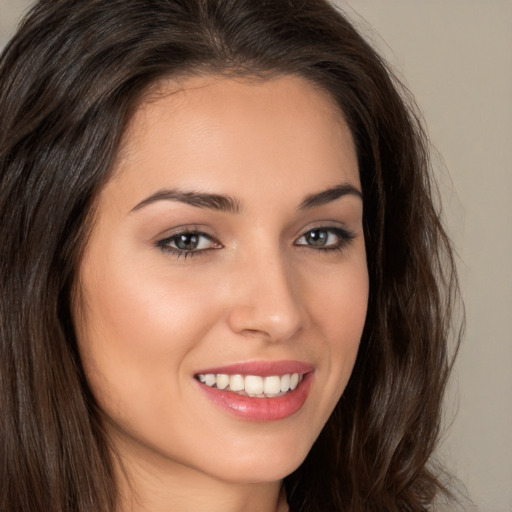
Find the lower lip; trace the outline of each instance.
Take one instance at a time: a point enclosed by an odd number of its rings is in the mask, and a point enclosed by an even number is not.
[[[238,417],[253,421],[274,421],[284,419],[291,416],[300,410],[304,404],[308,396],[313,378],[313,372],[304,375],[302,380],[298,385],[296,389],[288,392],[282,396],[271,398],[262,398],[240,395],[234,392],[217,389],[198,382],[202,390],[208,398],[221,408]]]

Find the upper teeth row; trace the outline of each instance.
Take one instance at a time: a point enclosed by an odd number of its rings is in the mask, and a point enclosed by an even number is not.
[[[239,375],[215,374],[199,374],[198,377],[201,382],[211,387],[215,386],[219,389],[237,392],[244,392],[251,396],[258,396],[262,395],[268,397],[277,396],[290,390],[294,390],[297,386],[301,379],[301,374],[296,373],[279,376],[269,376],[265,377],[250,375],[245,376]]]

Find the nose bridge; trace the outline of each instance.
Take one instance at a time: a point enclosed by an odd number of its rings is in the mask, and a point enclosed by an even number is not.
[[[240,333],[258,334],[275,341],[281,341],[290,338],[303,327],[306,319],[304,305],[302,301],[299,284],[292,263],[285,258],[277,243],[274,247],[267,246],[240,258],[237,275],[234,285],[238,290],[230,314],[230,323],[233,330]]]

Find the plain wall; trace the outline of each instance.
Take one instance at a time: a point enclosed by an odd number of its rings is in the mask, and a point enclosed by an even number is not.
[[[445,205],[446,221],[460,258],[459,269],[467,317],[467,331],[458,358],[448,401],[449,417],[457,413],[442,450],[445,460],[465,484],[478,509],[483,512],[512,512],[512,209],[512,2],[501,0],[350,0],[337,3],[345,10],[395,67],[417,99],[426,120],[432,142],[444,159],[445,167],[440,169],[440,182]]]
[[[451,419],[458,410],[441,452],[447,464],[465,484],[480,512],[512,512],[512,202],[510,198],[512,190],[512,0],[337,0],[339,4],[388,59],[415,95],[427,122],[432,142],[444,159],[445,169],[440,165],[440,179],[448,227],[460,257],[459,267],[467,315],[467,332],[458,359],[447,405],[447,417]],[[24,0],[0,0],[0,47],[7,41],[22,13],[31,2]]]

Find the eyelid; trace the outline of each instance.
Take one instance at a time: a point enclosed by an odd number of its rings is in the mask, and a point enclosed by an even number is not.
[[[196,234],[205,236],[219,243],[219,237],[216,232],[206,225],[192,224],[183,224],[160,232],[154,239],[156,244],[182,234]]]
[[[319,251],[341,250],[356,237],[356,233],[345,227],[340,225],[326,224],[319,223],[319,224],[309,227],[300,234],[295,240],[294,244],[302,248],[311,249]],[[315,231],[324,231],[335,234],[338,238],[337,243],[321,246],[310,245],[306,243],[297,243],[309,233]]]
[[[155,242],[155,246],[159,248],[164,252],[169,253],[177,257],[183,256],[187,257],[205,254],[212,250],[219,249],[223,247],[217,236],[213,233],[211,233],[197,225],[183,225],[166,232],[166,235]],[[181,235],[195,235],[206,238],[212,243],[212,247],[197,249],[181,249],[170,245],[173,240]]]
[[[339,231],[347,233],[356,234],[356,232],[352,230],[345,223],[335,220],[323,220],[311,222],[310,224],[307,224],[298,231],[296,235],[297,239],[309,232],[314,230],[318,230],[322,229],[327,230]]]

